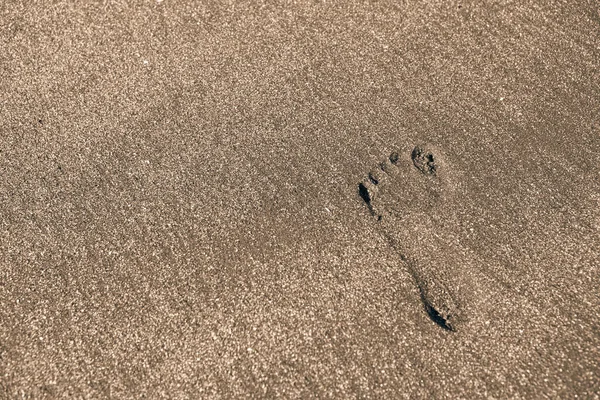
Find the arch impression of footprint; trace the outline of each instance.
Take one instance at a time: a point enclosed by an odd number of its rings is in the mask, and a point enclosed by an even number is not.
[[[454,331],[464,324],[474,307],[473,298],[477,288],[473,280],[473,272],[478,264],[468,250],[461,246],[452,233],[456,219],[454,211],[458,205],[453,196],[455,186],[460,180],[460,174],[451,167],[437,147],[422,145],[406,151],[394,152],[369,173],[368,177],[359,184],[359,193],[388,241],[398,251],[400,260],[406,265],[418,286],[425,309],[432,320],[445,329]]]

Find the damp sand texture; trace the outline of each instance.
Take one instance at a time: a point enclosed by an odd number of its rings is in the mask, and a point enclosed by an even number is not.
[[[600,307],[600,196],[600,19],[597,2],[552,0],[521,2],[428,1],[327,3],[307,0],[284,5],[264,2],[143,1],[30,3],[16,0],[0,4],[0,398],[567,398],[596,398],[599,390],[600,331],[595,313]]]

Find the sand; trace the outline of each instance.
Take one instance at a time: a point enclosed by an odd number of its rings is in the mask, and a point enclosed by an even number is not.
[[[4,2],[0,5],[0,398],[599,398],[600,386],[600,17],[597,1],[513,1],[293,2],[195,2],[194,1]],[[431,190],[431,177],[407,162],[406,179],[389,178],[375,207],[386,217],[379,221],[359,192],[359,185],[394,152],[406,158],[416,146],[434,149],[442,181]],[[460,309],[460,322],[447,326],[426,309],[424,290],[432,308]],[[430,289],[438,281],[444,290]]]

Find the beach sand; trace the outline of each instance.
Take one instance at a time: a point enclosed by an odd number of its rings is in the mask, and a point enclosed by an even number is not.
[[[599,398],[600,386],[600,9],[598,1],[401,1],[332,3],[320,1],[272,2],[202,2],[168,1],[5,2],[0,5],[0,398]]]

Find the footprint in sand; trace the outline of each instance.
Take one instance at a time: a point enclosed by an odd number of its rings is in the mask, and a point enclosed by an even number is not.
[[[452,202],[452,193],[456,179],[439,149],[428,145],[419,145],[408,151],[394,152],[384,161],[369,173],[367,178],[359,184],[359,194],[377,221],[383,233],[400,255],[401,260],[406,264],[419,289],[425,309],[432,320],[444,329],[455,331],[465,320],[464,304],[469,290],[468,274],[462,273],[466,265],[461,265],[464,258],[464,253],[458,244],[452,242],[452,234],[444,235],[445,226],[451,226],[454,215],[451,210],[455,207]]]

